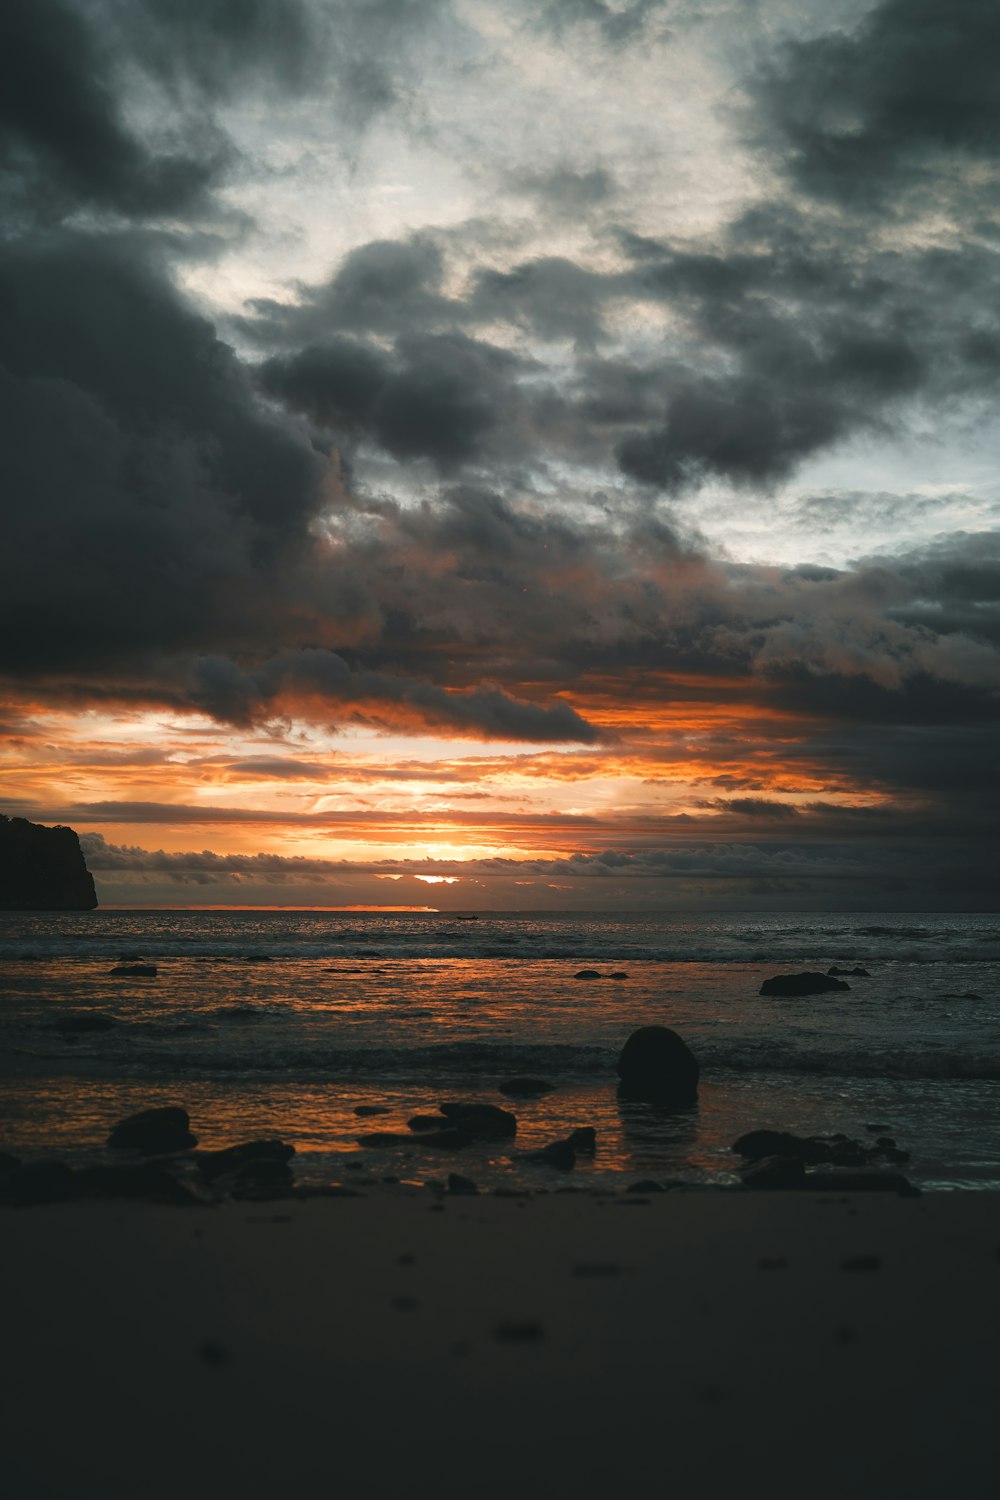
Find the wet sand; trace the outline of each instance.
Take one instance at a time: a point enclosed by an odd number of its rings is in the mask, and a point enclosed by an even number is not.
[[[726,1496],[749,1490],[771,1496],[980,1497],[996,1494],[995,1422],[1000,1403],[1000,1195],[889,1196],[714,1192],[599,1198],[577,1192],[520,1199],[446,1197],[384,1188],[363,1198],[171,1208],[138,1203],[74,1203],[0,1212],[4,1273],[4,1356],[9,1392],[2,1405],[4,1487],[15,1500],[299,1495],[604,1496],[635,1490]]]

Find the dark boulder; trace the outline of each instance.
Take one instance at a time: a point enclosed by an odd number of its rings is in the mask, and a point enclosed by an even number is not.
[[[117,1149],[134,1148],[147,1155],[157,1155],[184,1150],[197,1145],[197,1137],[190,1132],[188,1111],[174,1105],[142,1111],[119,1122],[108,1138],[108,1146]]]
[[[593,1155],[596,1150],[596,1131],[594,1127],[578,1127],[571,1132],[567,1139],[576,1152]]]
[[[758,1161],[771,1157],[787,1158],[812,1163],[830,1160],[829,1144],[819,1138],[801,1138],[789,1132],[762,1129],[745,1133],[733,1143],[731,1150],[751,1161]]]
[[[761,995],[783,997],[795,997],[835,991],[848,991],[851,987],[844,981],[816,971],[806,971],[796,974],[775,976],[763,982],[758,993]]]
[[[354,1107],[353,1113],[357,1116],[363,1118],[384,1115],[390,1113],[389,1107],[381,1105],[362,1104]]]
[[[477,1103],[447,1102],[439,1106],[441,1114],[446,1117],[447,1124],[460,1130],[477,1139],[501,1139],[514,1136],[518,1127],[515,1114],[493,1105]]]
[[[592,969],[584,969],[573,975],[577,979],[586,979],[584,980],[597,979],[603,977],[600,972]]]
[[[840,1133],[827,1137],[799,1137],[789,1132],[766,1130],[756,1130],[741,1136],[730,1148],[752,1163],[767,1158],[779,1158],[798,1161],[808,1166],[825,1165],[850,1169],[867,1167],[878,1160],[888,1161],[899,1164],[909,1159],[908,1153],[899,1151],[891,1137],[881,1137],[871,1147]]]
[[[554,1085],[544,1080],[528,1077],[519,1076],[502,1081],[497,1085],[498,1091],[508,1096],[521,1097],[534,1097],[553,1091]]]
[[[447,1180],[447,1193],[454,1195],[471,1196],[479,1194],[479,1188],[473,1180],[456,1173],[450,1173]]]
[[[149,978],[156,977],[158,972],[156,965],[146,964],[121,964],[109,971],[111,977],[122,977]]]
[[[562,1171],[570,1171],[575,1167],[576,1152],[569,1139],[552,1142],[537,1151],[525,1153],[522,1159],[535,1164],[553,1167]]]
[[[645,1026],[633,1032],[626,1042],[617,1064],[622,1097],[646,1100],[679,1108],[689,1107],[697,1102],[699,1067],[694,1055],[675,1031],[663,1026]]]
[[[419,1114],[410,1118],[407,1122],[408,1129],[416,1133],[441,1130],[445,1124],[445,1118],[440,1115]]]
[[[105,1165],[80,1169],[74,1175],[74,1197],[81,1198],[139,1199],[144,1201],[182,1205],[195,1205],[204,1201],[163,1166],[157,1163],[143,1163],[136,1165]]]
[[[449,1128],[433,1133],[429,1133],[420,1137],[421,1146],[429,1146],[443,1151],[464,1149],[472,1144],[473,1136],[463,1128]]]
[[[792,1190],[805,1188],[807,1184],[807,1176],[804,1164],[801,1160],[780,1156],[769,1156],[754,1161],[742,1170],[741,1175],[744,1186],[751,1189],[770,1190]]]
[[[629,978],[628,972],[623,971],[612,971],[609,976],[612,980],[625,980]]]
[[[262,1162],[275,1163],[283,1167],[286,1175],[291,1176],[287,1164],[295,1153],[295,1147],[278,1139],[258,1139],[215,1151],[199,1153],[197,1165],[201,1174],[209,1180],[231,1173],[245,1174],[250,1169],[256,1170],[256,1165]]]
[[[66,826],[48,827],[22,819],[0,815],[0,910],[93,910],[98,904],[93,879],[87,868],[76,832]]]

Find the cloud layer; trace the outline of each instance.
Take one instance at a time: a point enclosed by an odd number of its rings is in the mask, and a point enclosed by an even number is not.
[[[428,0],[188,5],[149,0],[11,0],[0,20],[0,436],[6,463],[0,570],[0,669],[12,723],[25,714],[177,714],[242,735],[380,735],[405,756],[415,738],[520,747],[554,788],[581,749],[608,758],[600,793],[658,818],[631,784],[657,786],[677,817],[767,825],[791,849],[889,837],[889,825],[858,834],[848,807],[885,802],[941,840],[957,829],[973,862],[975,811],[995,767],[1000,657],[1000,510],[989,455],[1000,355],[998,309],[1000,33],[992,6],[974,1],[765,7],[756,32],[737,6],[694,8],[656,0],[475,8]],[[11,735],[15,798],[41,809],[158,800],[60,794],[32,730]],[[787,516],[779,561],[725,545],[747,517]],[[647,98],[660,75],[682,90],[689,123],[670,107],[655,138]],[[566,60],[543,131],[531,137],[545,58]],[[557,844],[554,791],[545,853],[598,860],[570,823]],[[942,494],[962,491],[973,527],[934,529]],[[832,564],[812,544],[833,519],[854,544]],[[914,489],[913,471],[929,453],[944,479]],[[811,808],[788,791],[801,770],[816,791]],[[420,214],[405,173],[430,186]]]

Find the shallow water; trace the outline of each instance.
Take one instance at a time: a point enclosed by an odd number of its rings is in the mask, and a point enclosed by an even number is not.
[[[584,1123],[597,1126],[600,1147],[593,1163],[580,1158],[574,1182],[621,1181],[621,1174],[727,1181],[735,1164],[730,1142],[756,1126],[865,1135],[865,1125],[882,1124],[914,1156],[909,1175],[923,1184],[1000,1187],[1000,1036],[997,1001],[1000,925],[995,917],[874,914],[666,917],[480,915],[475,923],[434,914],[112,912],[0,916],[0,1066],[4,1079],[0,1147],[20,1153],[92,1154],[120,1115],[153,1103],[183,1102],[205,1146],[259,1134],[279,1134],[297,1145],[299,1178],[321,1181],[390,1176],[421,1182],[457,1169],[485,1183],[554,1185],[561,1178],[517,1155]],[[360,1150],[355,1137],[371,1129],[394,1128],[449,1097],[505,1102],[495,1084],[515,1072],[542,1075],[558,1087],[541,1100],[508,1102],[520,1119],[516,1143],[442,1156],[418,1141],[404,1150]],[[704,1071],[698,1111],[676,1117],[617,1101],[613,1063],[628,1032],[651,1022],[675,1027],[695,1050]],[[836,965],[869,967],[871,978],[848,979],[851,990],[797,1000],[762,999],[757,990],[769,974]],[[103,1032],[68,1036],[51,1027],[70,1012],[106,1015],[115,1025]],[[157,964],[156,979],[121,979],[108,972],[123,957]],[[357,1104],[380,1104],[390,1112],[368,1121],[353,1114]],[[598,981],[573,977],[584,966],[602,971]]]

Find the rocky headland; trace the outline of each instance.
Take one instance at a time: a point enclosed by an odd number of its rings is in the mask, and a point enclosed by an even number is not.
[[[10,818],[0,814],[0,911],[53,910],[70,911],[95,909],[98,904],[93,878],[87,868],[77,833],[69,827],[46,827],[21,818]]]

